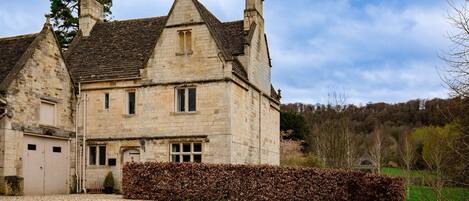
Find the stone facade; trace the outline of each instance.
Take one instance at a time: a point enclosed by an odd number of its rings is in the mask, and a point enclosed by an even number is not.
[[[8,103],[9,115],[0,121],[4,128],[0,132],[0,193],[8,193],[5,180],[9,176],[22,177],[23,134],[48,134],[70,138],[70,191],[100,190],[107,172],[112,172],[116,180],[116,189],[121,189],[121,171],[126,162],[137,161],[172,162],[176,143],[182,151],[190,144],[191,161],[207,163],[236,164],[259,164],[280,165],[280,101],[271,84],[271,66],[266,37],[264,31],[263,0],[246,0],[245,18],[241,21],[222,23],[196,0],[176,0],[168,15],[160,18],[107,22],[102,21],[102,6],[94,0],[81,0],[80,33],[63,56],[50,29],[44,29],[38,37],[38,44],[20,72],[6,91],[5,99]],[[57,106],[57,124],[53,129],[39,124],[39,105],[42,100],[53,101]],[[178,89],[195,88],[195,111],[178,111]],[[156,41],[148,35],[138,35],[145,31],[158,36]],[[136,34],[137,42],[128,37],[128,33]],[[129,101],[129,93],[135,94],[135,102]],[[155,42],[151,48],[145,49],[149,41]],[[129,112],[129,108],[135,103],[135,113]],[[190,152],[180,152],[181,159]],[[189,91],[184,97],[189,100]],[[128,29],[139,29],[138,33]],[[141,40],[146,43],[137,45]]]
[[[86,109],[82,103],[80,110],[86,110],[86,132],[87,146],[106,145],[106,159],[116,159],[116,166],[102,165],[86,166],[86,189],[100,188],[106,174],[111,171],[118,182],[116,188],[120,189],[121,170],[124,164],[124,152],[128,149],[139,150],[141,162],[151,161],[166,162],[171,161],[171,144],[183,142],[203,142],[202,162],[210,163],[257,164],[279,165],[280,159],[280,126],[279,102],[271,97],[270,60],[262,21],[257,20],[259,24],[253,34],[251,45],[245,45],[245,54],[238,57],[243,65],[247,67],[247,73],[252,82],[233,74],[233,62],[220,58],[220,50],[207,25],[192,0],[176,0],[171,10],[164,28],[147,63],[141,71],[141,79],[86,82],[81,83],[81,93],[87,103]],[[193,113],[176,113],[176,90],[182,87],[195,87],[197,91],[197,111]],[[191,54],[180,54],[178,33],[184,30],[190,30],[192,37]],[[126,114],[126,96],[129,91],[136,92],[136,113],[132,115]],[[105,94],[109,94],[109,109],[104,109]],[[256,6],[262,6],[262,2],[256,0]],[[82,130],[83,121],[80,117],[80,129]]]
[[[41,135],[45,134],[70,138],[75,126],[73,115],[74,96],[73,89],[73,85],[64,61],[62,57],[61,50],[51,29],[46,25],[42,31],[36,37],[25,54],[22,59],[24,64],[18,72],[3,94],[2,98],[6,100],[8,107],[8,114],[0,119],[1,128],[0,131],[0,194],[13,195],[22,194],[23,166],[22,160],[24,147],[23,140],[24,135],[32,134]],[[56,109],[57,123],[55,127],[47,127],[40,124],[39,115],[39,110],[42,100],[47,100],[56,103]],[[74,158],[70,157],[71,170],[74,171]],[[71,174],[69,183],[72,188],[72,176]]]

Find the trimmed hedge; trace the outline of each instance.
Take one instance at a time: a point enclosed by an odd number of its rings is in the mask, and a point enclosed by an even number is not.
[[[229,165],[215,165],[187,163],[183,164],[167,163],[130,163],[125,166],[123,172],[123,189],[124,197],[128,199],[163,200],[273,200],[344,200],[377,201],[387,200],[392,201],[405,201],[405,196],[404,180],[397,178],[349,171],[305,168],[284,168],[269,166]]]

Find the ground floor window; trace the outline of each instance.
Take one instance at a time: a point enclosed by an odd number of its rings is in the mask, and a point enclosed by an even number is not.
[[[184,162],[188,162],[201,163],[202,161],[202,143],[190,142],[186,142],[182,143],[172,143],[171,146],[171,162],[175,162],[177,163]]]
[[[89,165],[94,165],[105,166],[106,164],[106,146],[102,145],[97,145],[93,146],[89,146]]]

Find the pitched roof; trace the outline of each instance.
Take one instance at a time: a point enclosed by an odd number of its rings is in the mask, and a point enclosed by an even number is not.
[[[78,36],[71,45],[65,57],[74,81],[81,82],[120,79],[136,78],[140,76],[140,69],[144,68],[166,24],[167,16],[160,17],[122,21],[102,22],[96,23],[89,37]],[[244,46],[245,42],[243,20],[223,23],[219,20],[204,6],[197,0],[193,0],[194,4],[202,17],[218,47],[227,61],[233,61],[235,69],[234,70],[247,78],[244,68],[239,62],[236,62],[236,56],[244,53]]]
[[[4,81],[4,79],[16,68],[17,64],[22,57],[31,45],[38,35],[38,33],[34,34],[12,37],[6,38],[0,38],[0,83]]]
[[[166,17],[156,17],[154,18],[148,18],[122,21],[102,22],[97,23],[93,29],[89,37],[84,37],[80,36],[71,46],[66,55],[67,62],[74,80],[79,82],[111,79],[130,78],[134,78],[139,76],[140,69],[142,69],[147,61],[165,25]]]
[[[240,21],[222,23],[218,18],[214,15],[202,4],[197,0],[193,0],[193,1],[201,16],[207,25],[208,28],[226,60],[234,60],[234,56],[243,53],[245,40],[244,37],[244,25],[242,20]]]

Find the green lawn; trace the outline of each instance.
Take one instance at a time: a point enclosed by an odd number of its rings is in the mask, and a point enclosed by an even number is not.
[[[428,187],[422,186],[411,186],[409,194],[407,197],[407,201],[432,201],[436,200],[435,195],[432,189]],[[469,201],[469,189],[459,188],[448,188],[450,187],[444,189],[444,196],[446,201]],[[405,177],[405,171],[401,169],[397,168],[383,168],[382,173],[390,176]],[[431,178],[431,174],[427,172],[423,171],[412,171],[410,175],[415,178],[427,179]]]
[[[409,195],[407,197],[407,201],[432,201],[436,200],[435,194],[434,194],[433,190],[428,187],[416,186],[411,186]],[[457,188],[445,188],[443,193],[446,201],[469,201],[469,189]]]
[[[405,177],[406,175],[404,174],[406,174],[404,170],[399,168],[389,168],[387,167],[382,169],[382,173],[387,175],[392,176]],[[413,177],[418,177],[423,178],[428,177],[426,178],[430,177],[431,174],[425,171],[418,171],[412,170],[410,174],[412,178]]]

